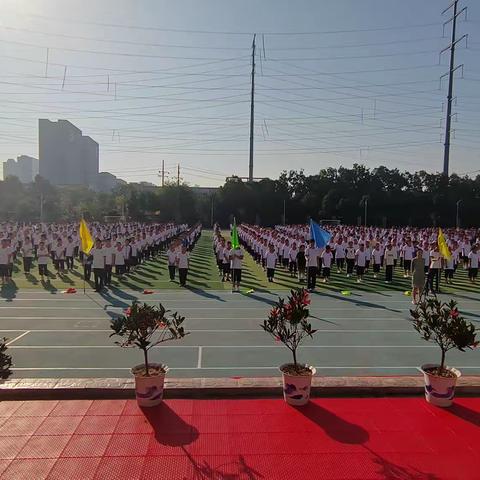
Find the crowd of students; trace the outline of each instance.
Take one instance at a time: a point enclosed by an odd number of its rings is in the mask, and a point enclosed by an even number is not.
[[[240,285],[242,277],[242,271],[244,255],[243,251],[239,245],[232,245],[232,241],[226,239],[222,234],[218,225],[215,225],[214,229],[213,248],[216,259],[218,269],[222,282],[232,282],[232,292],[236,293],[240,292]]]
[[[281,267],[288,270],[292,277],[298,277],[299,282],[306,282],[308,289],[313,290],[316,286],[317,276],[321,276],[323,282],[329,282],[332,268],[336,268],[336,272],[351,277],[356,276],[356,281],[360,283],[364,280],[364,276],[371,271],[374,279],[378,279],[383,268],[385,283],[392,283],[395,269],[398,264],[402,269],[404,278],[412,277],[412,284],[415,301],[420,291],[439,291],[440,272],[443,270],[446,283],[453,283],[455,272],[460,265],[467,269],[470,282],[475,283],[478,275],[480,230],[446,230],[444,234],[451,254],[450,258],[444,258],[439,250],[437,239],[439,229],[429,228],[393,228],[359,227],[337,225],[328,227],[332,239],[322,248],[318,248],[310,237],[309,227],[305,225],[276,226],[275,228],[263,228],[258,226],[242,224],[238,230],[241,241],[257,262],[262,265],[266,272],[268,281],[273,282],[276,268]]]
[[[56,271],[61,275],[76,268],[76,261],[83,267],[85,281],[90,280],[93,272],[96,291],[111,284],[113,272],[120,278],[128,274],[144,261],[155,258],[170,245],[169,250],[173,248],[175,255],[175,267],[179,269],[181,283],[185,285],[188,266],[188,253],[200,235],[201,226],[197,225],[189,230],[187,225],[128,222],[111,224],[93,223],[89,225],[94,245],[88,254],[82,253],[78,224],[39,224],[29,225],[14,223],[0,224],[0,278],[2,285],[12,280],[14,262],[21,258],[23,263],[23,273],[29,275],[35,261],[38,266],[38,272],[42,281],[49,281],[49,265],[53,264]]]

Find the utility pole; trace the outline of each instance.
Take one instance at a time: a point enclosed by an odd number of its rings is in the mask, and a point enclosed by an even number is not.
[[[165,162],[166,161],[162,160],[162,164],[161,181],[161,186],[164,187],[165,171]]]
[[[251,74],[251,98],[250,121],[250,141],[249,164],[249,182],[253,182],[253,167],[254,145],[254,103],[255,81],[255,62],[256,40],[256,34],[254,34],[252,44],[252,51]]]
[[[452,110],[453,90],[454,72],[459,68],[463,68],[463,65],[455,66],[455,50],[456,44],[468,36],[464,35],[458,39],[456,37],[456,32],[457,18],[461,13],[466,12],[467,8],[465,7],[458,11],[458,4],[459,0],[455,0],[442,12],[442,16],[453,7],[453,17],[444,23],[444,27],[450,22],[452,22],[452,26],[451,41],[450,45],[441,51],[440,55],[444,52],[450,50],[450,60],[448,76],[449,80],[447,99],[446,128],[445,129],[444,155],[443,174],[448,177],[449,175],[450,147],[451,127]]]
[[[367,221],[368,203],[368,199],[369,198],[365,197],[364,202],[364,226],[367,227]]]
[[[44,217],[43,208],[44,200],[43,193],[41,193],[40,196],[40,223],[43,223],[43,215]]]
[[[215,196],[213,193],[211,196],[211,226],[213,229],[214,221],[214,204]]]
[[[462,199],[461,199],[456,202],[456,229],[458,230],[460,227],[460,204],[462,203]]]
[[[177,169],[177,188],[180,184],[180,164],[178,164]]]

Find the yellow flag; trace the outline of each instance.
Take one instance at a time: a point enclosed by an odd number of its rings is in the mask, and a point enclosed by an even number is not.
[[[438,239],[437,239],[439,250],[443,257],[447,259],[450,259],[452,255],[449,249],[441,228],[439,228]]]
[[[81,242],[81,249],[84,253],[88,254],[92,248],[94,244],[93,240],[87,225],[83,218],[82,220],[81,218],[79,230],[79,235]]]

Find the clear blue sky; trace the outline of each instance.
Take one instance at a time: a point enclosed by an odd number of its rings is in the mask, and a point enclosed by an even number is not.
[[[253,32],[257,32],[255,136],[255,176],[276,178],[283,169],[301,169],[312,174],[325,167],[363,163],[372,168],[381,164],[406,170],[440,171],[442,166],[447,79],[440,86],[439,77],[447,71],[448,55],[438,64],[440,50],[449,44],[450,26],[442,39],[442,9],[448,6],[449,0],[294,0],[203,0],[94,0],[3,0],[0,25],[0,160],[38,152],[37,118],[67,118],[100,143],[100,168],[127,180],[160,182],[157,174],[163,159],[171,176],[180,162],[182,177],[187,183],[211,186],[223,183],[226,175],[248,173],[251,44]],[[464,0],[459,5],[469,7],[468,21],[458,23],[459,36],[469,33],[468,51],[460,43],[457,58],[466,67],[463,80],[458,70],[455,85],[457,99],[450,170],[462,173],[479,170],[480,3]]]

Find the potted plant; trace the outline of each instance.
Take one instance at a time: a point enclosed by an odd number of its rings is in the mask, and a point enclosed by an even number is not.
[[[292,291],[287,300],[280,299],[271,310],[267,319],[261,325],[262,329],[273,336],[276,340],[281,342],[291,351],[293,358],[293,363],[286,363],[280,366],[283,377],[283,386],[284,398],[287,403],[293,405],[305,405],[309,400],[312,376],[316,373],[316,368],[297,362],[297,349],[306,337],[312,337],[315,332],[308,320],[310,299],[307,290],[303,288]]]
[[[187,334],[182,325],[185,319],[176,312],[171,314],[160,304],[159,306],[144,304],[142,305],[134,301],[131,306],[125,311],[125,315],[112,319],[111,326],[113,332],[110,336],[120,336],[122,340],[115,343],[123,347],[138,347],[143,353],[144,363],[131,368],[135,379],[136,400],[140,406],[148,407],[158,405],[163,400],[164,380],[169,367],[167,365],[149,362],[148,356],[150,349],[164,342],[183,338]]]
[[[0,379],[4,380],[8,379],[12,372],[10,368],[12,365],[12,360],[10,355],[6,353],[7,349],[7,338],[4,337],[0,339]]]
[[[459,314],[456,301],[442,302],[436,298],[429,298],[420,302],[415,310],[411,310],[414,327],[424,340],[436,343],[441,351],[441,364],[424,364],[421,368],[424,375],[426,400],[436,406],[447,407],[451,405],[454,397],[457,380],[461,375],[460,371],[446,365],[446,354],[449,350],[456,349],[463,351],[477,347],[479,343],[476,339],[475,326]]]

